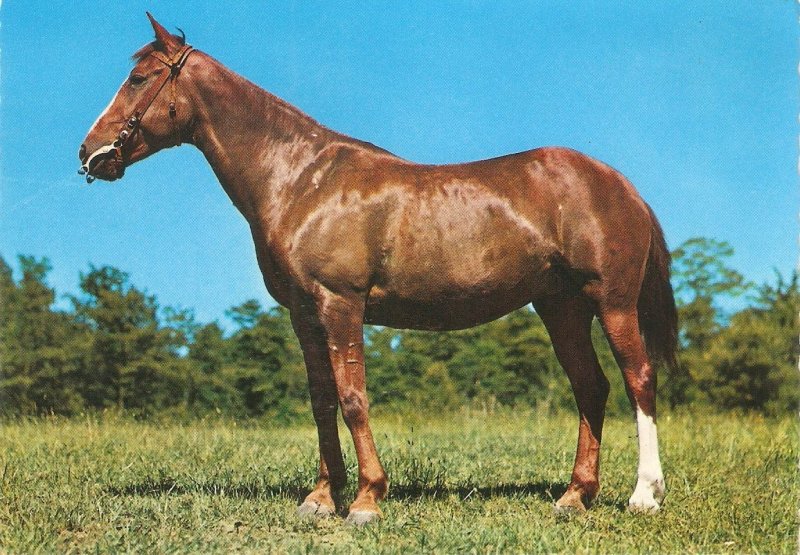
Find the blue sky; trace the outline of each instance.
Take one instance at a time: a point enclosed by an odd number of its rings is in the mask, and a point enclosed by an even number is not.
[[[227,198],[200,153],[190,145],[164,151],[128,169],[123,181],[86,185],[77,174],[77,148],[94,119],[102,111],[131,67],[130,54],[153,37],[145,9],[169,28],[182,27],[190,43],[334,129],[377,144],[406,158],[430,164],[481,159],[545,145],[567,145],[607,162],[627,175],[659,216],[671,247],[697,234],[731,242],[737,252],[731,264],[756,283],[773,279],[773,267],[787,275],[797,264],[797,10],[790,0],[691,2],[590,1],[336,2],[190,2],[6,0],[0,9],[0,194],[0,253],[9,262],[20,253],[50,257],[54,268],[49,280],[60,294],[77,291],[78,274],[92,263],[113,265],[130,272],[133,283],[156,295],[162,304],[194,308],[200,321],[222,319],[224,310],[251,297],[272,305],[262,283],[246,223]]]

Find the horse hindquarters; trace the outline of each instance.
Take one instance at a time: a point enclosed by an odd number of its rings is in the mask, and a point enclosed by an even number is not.
[[[656,511],[664,497],[664,481],[657,446],[655,389],[656,383],[655,361],[674,363],[677,329],[674,299],[669,281],[669,255],[660,226],[652,212],[624,177],[600,163],[581,158],[583,176],[581,194],[574,197],[585,201],[566,204],[564,218],[572,218],[563,226],[565,268],[594,268],[596,273],[587,280],[550,298],[550,307],[539,301],[534,303],[550,333],[559,360],[570,378],[581,416],[581,427],[573,477],[567,492],[557,505],[580,507],[596,493],[597,455],[593,450],[599,449],[602,417],[608,386],[596,363],[589,336],[592,314],[598,316],[624,378],[627,392],[636,415],[639,440],[639,468],[636,489],[630,499],[630,509],[640,511]],[[586,308],[576,316],[574,305],[583,303]],[[585,171],[590,165],[594,171]]]

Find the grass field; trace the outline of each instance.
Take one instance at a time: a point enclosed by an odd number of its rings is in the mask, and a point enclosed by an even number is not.
[[[570,473],[576,434],[576,417],[531,414],[458,415],[441,422],[376,417],[373,426],[384,464],[392,481],[389,497],[382,505],[385,519],[376,525],[359,529],[348,526],[339,518],[312,523],[295,517],[296,503],[313,483],[316,466],[316,435],[312,426],[273,428],[222,422],[160,425],[112,418],[62,421],[57,419],[2,424],[0,433],[0,551],[15,553],[46,552],[425,552],[461,553],[466,552],[753,552],[784,553],[797,552],[798,469],[798,430],[794,421],[727,416],[665,416],[659,421],[668,495],[660,515],[631,515],[624,509],[636,478],[635,430],[631,420],[608,420],[603,451],[603,490],[588,514],[556,518],[551,505],[563,490]],[[355,482],[354,455],[347,451],[351,482]]]

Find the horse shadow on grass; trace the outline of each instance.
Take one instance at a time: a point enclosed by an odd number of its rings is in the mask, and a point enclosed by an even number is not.
[[[158,480],[146,480],[136,483],[108,486],[105,490],[109,495],[118,496],[156,497],[167,495],[206,495],[248,499],[260,499],[278,497],[284,497],[302,499],[310,491],[306,486],[292,485],[267,485],[260,483],[253,483],[222,484],[215,482],[184,482],[171,479],[160,479]]]
[[[553,502],[565,492],[567,487],[563,484],[540,481],[527,483],[510,483],[490,485],[470,484],[462,484],[455,486],[437,484],[415,483],[399,484],[390,486],[389,499],[407,500],[444,498],[456,496],[463,500],[467,500],[471,498],[489,498],[506,497],[510,498],[523,497],[535,497],[547,501]]]
[[[278,497],[291,498],[301,502],[310,491],[305,485],[289,484],[267,484],[251,482],[224,485],[217,482],[184,482],[169,478],[162,478],[121,485],[111,485],[105,488],[106,493],[116,496],[158,497],[166,495],[187,495],[198,494],[250,499],[262,499]],[[566,491],[566,484],[541,481],[528,483],[510,483],[491,485],[468,484],[450,485],[419,482],[401,483],[390,486],[388,499],[393,500],[446,499],[455,495],[462,500],[505,497],[512,498],[533,497],[552,503]]]

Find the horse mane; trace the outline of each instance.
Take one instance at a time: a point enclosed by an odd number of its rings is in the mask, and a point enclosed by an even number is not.
[[[162,44],[157,40],[155,40],[147,44],[138,50],[132,55],[132,59],[136,62],[140,61],[148,56],[155,51],[162,51]],[[172,35],[175,40],[182,46],[186,44],[185,34],[179,27],[180,35]]]
[[[337,133],[329,129],[293,105],[267,91],[256,84],[237,74],[215,61],[224,70],[229,72],[246,84],[246,89],[257,95],[265,95],[272,110],[272,116],[269,121],[277,129],[282,129],[314,126],[337,135]],[[132,55],[133,62],[138,62],[156,51],[163,51],[163,46],[157,39],[142,47]],[[392,152],[368,142],[348,137],[348,139],[366,149],[396,157]],[[180,35],[171,35],[179,44],[185,45],[186,41],[184,32],[179,28]]]

